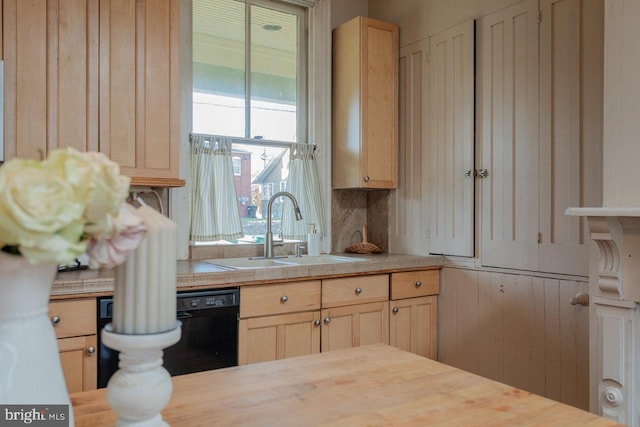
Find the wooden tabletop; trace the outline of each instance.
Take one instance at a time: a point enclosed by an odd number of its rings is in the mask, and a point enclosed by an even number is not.
[[[319,425],[370,426],[408,425],[415,426],[614,426],[618,424],[584,411],[385,345],[381,344],[319,354],[181,376],[173,378],[174,390],[172,400],[162,414],[169,425],[187,427],[225,425],[272,426],[315,426]],[[77,427],[114,426],[116,419],[106,403],[105,389],[71,394]]]

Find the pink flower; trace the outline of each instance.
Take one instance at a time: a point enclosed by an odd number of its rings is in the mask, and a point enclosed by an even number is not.
[[[146,233],[146,227],[141,218],[137,215],[133,206],[123,203],[120,207],[118,216],[113,223],[113,231],[111,235],[97,239],[91,239],[87,247],[87,253],[90,258],[90,268],[95,269],[102,267],[112,268],[124,262],[130,252],[137,248],[140,243],[144,238]]]

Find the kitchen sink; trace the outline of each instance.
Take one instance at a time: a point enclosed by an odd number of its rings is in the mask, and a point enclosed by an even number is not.
[[[347,257],[331,255],[322,255],[318,256],[309,256],[295,257],[291,256],[280,258],[231,258],[204,260],[208,263],[220,267],[242,270],[243,269],[278,268],[297,266],[317,265],[328,264],[339,264],[357,262],[369,261],[368,259]]]
[[[235,269],[246,269],[269,268],[280,268],[288,266],[295,266],[299,264],[291,263],[286,261],[290,258],[275,258],[271,259],[265,258],[227,258],[223,259],[216,259],[206,260],[205,262],[215,265]]]

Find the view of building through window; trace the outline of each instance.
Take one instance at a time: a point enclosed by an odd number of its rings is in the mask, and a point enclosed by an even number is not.
[[[300,117],[307,107],[299,105],[301,83],[306,80],[299,73],[306,68],[301,66],[299,51],[300,35],[304,28],[304,9],[275,1],[193,0],[193,133],[230,136],[238,140],[292,142],[299,141]],[[245,236],[240,242],[260,242],[266,230],[266,213],[268,201],[272,195],[286,187],[289,153],[287,147],[234,143],[232,155],[238,206]],[[280,231],[281,201],[273,201],[272,210],[274,235]]]

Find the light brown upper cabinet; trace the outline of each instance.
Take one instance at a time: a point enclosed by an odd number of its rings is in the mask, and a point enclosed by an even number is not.
[[[4,94],[5,160],[16,157],[37,158],[58,147],[71,146],[81,151],[98,151],[98,18],[99,14],[98,1],[35,1],[3,0],[3,20]]]
[[[132,178],[132,184],[155,186],[182,186],[184,182],[178,179],[180,106],[179,101],[179,0],[157,1],[145,0],[105,0],[100,2],[100,150],[121,165],[121,171]]]
[[[31,1],[3,0],[3,53],[5,64],[5,158],[21,157],[36,158],[56,148],[70,146],[82,151],[101,151],[120,164],[122,173],[132,178],[132,184],[165,187],[185,185],[178,175],[179,150],[179,0],[158,1],[142,0],[88,0],[84,1],[38,0]]]
[[[333,160],[332,184],[335,189],[359,188],[372,189],[392,189],[397,187],[398,175],[398,69],[399,29],[396,25],[364,17],[356,17],[333,30]]]

